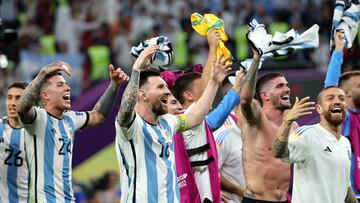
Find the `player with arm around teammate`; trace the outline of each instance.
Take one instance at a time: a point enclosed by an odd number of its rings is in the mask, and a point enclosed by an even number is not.
[[[150,46],[142,52],[134,63],[131,78],[123,96],[119,112],[115,123],[117,132],[116,139],[116,148],[118,157],[122,170],[121,178],[122,202],[179,202],[179,190],[176,177],[173,138],[174,134],[200,124],[209,110],[219,84],[230,70],[223,65],[218,61],[213,64],[211,78],[202,96],[195,105],[192,111],[185,114],[175,115],[167,114],[167,102],[169,98],[170,92],[165,82],[157,71],[152,70],[148,70],[148,63],[149,59],[157,50],[159,46]]]

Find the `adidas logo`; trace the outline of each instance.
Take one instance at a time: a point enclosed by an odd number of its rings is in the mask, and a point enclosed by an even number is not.
[[[324,151],[328,152],[332,152],[330,148],[327,146]]]

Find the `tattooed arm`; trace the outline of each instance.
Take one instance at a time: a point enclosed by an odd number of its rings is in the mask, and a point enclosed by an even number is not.
[[[122,97],[121,104],[119,111],[117,115],[117,121],[120,126],[124,128],[128,128],[132,122],[134,118],[135,115],[134,110],[136,104],[138,100],[140,73],[142,70],[146,70],[149,58],[156,52],[159,47],[160,46],[149,46],[148,48],[144,49],[136,60],[133,66],[133,69],[130,80]]]
[[[257,123],[258,119],[260,115],[260,106],[256,104],[253,100],[255,93],[256,80],[257,76],[258,68],[260,60],[260,55],[255,51],[253,51],[253,61],[245,77],[245,82],[242,89],[241,94],[241,101],[240,99],[241,109],[242,113],[247,122],[253,124]]]
[[[109,69],[111,81],[109,85],[104,93],[98,101],[94,107],[92,111],[89,112],[89,120],[86,126],[86,127],[90,127],[98,124],[103,122],[109,114],[111,111],[115,102],[118,91],[119,88],[122,83],[126,82],[130,79],[129,78],[120,68],[114,69],[113,64],[109,64]]]
[[[351,187],[348,187],[347,194],[345,199],[345,203],[358,203],[358,202],[354,193]]]
[[[62,71],[69,75],[71,75],[72,71],[71,67],[67,63],[59,61],[54,63],[53,63],[46,66],[41,69],[39,73],[33,81],[27,86],[22,95],[17,106],[17,112],[22,122],[26,124],[29,124],[34,121],[36,114],[34,107],[35,103],[38,98],[41,88],[42,85],[50,75],[54,75],[61,72]]]
[[[289,158],[288,141],[289,135],[291,128],[292,125],[296,120],[305,115],[311,114],[311,112],[315,108],[313,107],[314,103],[309,101],[310,97],[306,97],[300,100],[296,97],[296,100],[294,105],[292,108],[286,115],[283,122],[279,128],[276,134],[276,139],[272,150],[274,157],[279,158]],[[296,122],[295,125],[297,126]]]
[[[117,120],[118,124],[122,127],[129,127],[129,124],[133,121],[134,117],[134,109],[135,105],[138,100],[139,86],[140,75],[140,71],[133,69],[130,80],[122,97],[122,100],[120,108],[117,116]]]

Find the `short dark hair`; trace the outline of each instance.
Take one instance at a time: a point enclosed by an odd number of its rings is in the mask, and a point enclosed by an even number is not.
[[[259,78],[256,84],[255,95],[255,97],[260,103],[262,107],[263,103],[260,94],[260,90],[271,80],[278,77],[283,77],[285,76],[281,73],[279,72],[274,72],[266,74]]]
[[[42,88],[46,87],[49,83],[48,84],[49,80],[50,79],[54,76],[58,76],[56,75],[62,76],[61,72],[54,72],[52,73],[51,73],[47,75],[46,76],[44,81],[42,85],[41,84],[41,88]]]
[[[160,78],[160,74],[159,70],[152,68],[149,69],[144,71],[142,71],[140,72],[140,76],[139,87],[141,87],[147,82],[149,77],[154,77],[159,76]]]
[[[354,70],[356,71],[349,71],[342,74],[339,79],[339,86],[342,87],[346,81],[348,81],[351,77],[360,75],[360,71],[358,70]]]
[[[342,89],[340,87],[334,86],[327,86],[329,87],[325,87],[321,89],[317,97],[317,104],[320,104],[322,100],[322,98],[323,92],[329,89],[333,88]]]
[[[183,93],[186,91],[190,90],[192,87],[193,81],[201,78],[201,74],[193,72],[182,75],[181,77],[177,78],[173,87],[172,92],[175,98],[182,104],[186,103],[185,102],[183,97]]]
[[[15,82],[8,87],[8,90],[12,88],[16,88],[25,89],[29,84],[29,83],[21,81],[19,82]]]

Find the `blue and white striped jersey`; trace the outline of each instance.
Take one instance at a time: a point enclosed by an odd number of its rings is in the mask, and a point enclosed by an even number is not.
[[[176,129],[178,125],[176,116],[168,114],[159,117],[157,125],[152,125],[148,123],[137,114],[130,128],[122,128],[115,120],[116,132],[116,147],[117,155],[120,167],[120,177],[122,197],[120,201],[124,203],[133,202],[149,203],[168,202],[179,202],[180,197],[175,167],[174,147],[173,138]]]
[[[7,118],[0,118],[0,182],[0,196],[3,203],[10,203],[17,202],[24,203],[27,201],[28,193],[28,167],[25,159],[24,138],[24,128],[12,128],[9,124]]]
[[[25,140],[26,152],[30,173],[29,198],[29,203],[73,203],[75,199],[72,188],[72,171],[71,167],[74,138],[75,131],[83,127],[87,123],[88,115],[86,112],[80,112],[68,111],[64,113],[64,119],[58,119],[47,113],[45,109],[37,107],[35,107],[36,113],[36,117],[32,124],[24,125],[25,131]]]

